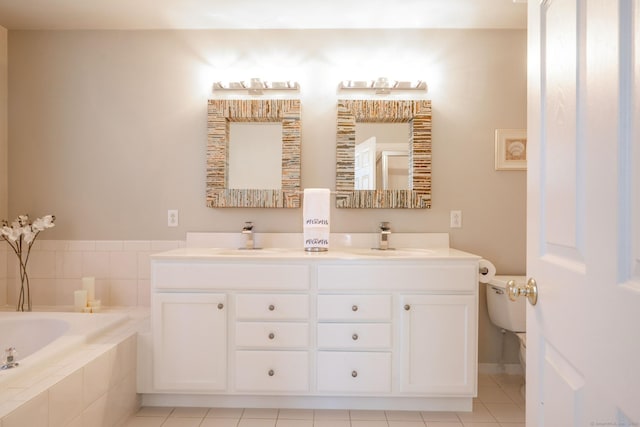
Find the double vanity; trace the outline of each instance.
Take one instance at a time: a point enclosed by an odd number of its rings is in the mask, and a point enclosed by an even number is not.
[[[478,256],[449,248],[447,234],[394,234],[394,241],[408,245],[384,251],[372,249],[368,242],[376,236],[332,235],[332,250],[320,253],[307,253],[302,248],[266,246],[255,250],[233,249],[242,245],[215,247],[202,239],[193,246],[157,254],[152,257],[152,364],[147,384],[143,388],[144,405],[182,405],[248,407],[438,410],[470,411],[477,387]]]

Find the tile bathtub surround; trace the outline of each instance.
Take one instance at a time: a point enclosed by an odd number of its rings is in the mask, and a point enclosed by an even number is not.
[[[150,255],[156,253],[185,246],[185,241],[115,241],[39,240],[34,243],[28,266],[32,296],[34,305],[49,306],[73,306],[73,291],[82,288],[81,278],[87,276],[96,277],[96,296],[104,306],[150,306]],[[12,305],[16,301],[19,287],[17,258],[3,247],[0,251],[0,305]]]
[[[42,426],[55,427],[87,427],[100,426],[108,427],[121,425],[138,410],[140,399],[136,392],[137,346],[136,332],[148,323],[148,309],[137,312],[130,311],[130,321],[78,347],[76,351],[54,358],[44,367],[35,367],[31,370],[5,384],[0,392],[0,426],[7,427]]]
[[[525,401],[519,393],[519,388],[523,381],[522,376],[501,374],[491,375],[480,374],[479,379],[479,389],[478,398],[474,399],[473,410],[469,412],[428,412],[406,411],[282,409],[195,408],[144,407],[123,423],[121,427],[187,427],[191,426],[210,427],[444,427],[525,427]]]
[[[7,305],[7,252],[6,250],[8,246],[5,242],[0,242],[0,306]]]

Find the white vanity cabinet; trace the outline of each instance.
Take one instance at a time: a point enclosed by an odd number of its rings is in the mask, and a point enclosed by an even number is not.
[[[317,375],[318,380],[317,389],[320,393],[366,394],[391,394],[392,376],[392,326],[392,299],[390,294],[365,295],[361,294],[318,294],[317,299],[317,344],[318,352]]]
[[[228,311],[226,294],[222,293],[197,294],[193,293],[156,293],[153,297],[153,374],[155,388],[164,391],[218,391],[226,389],[227,371],[227,315]]]
[[[263,392],[309,392],[309,296],[304,294],[265,293],[253,294],[241,293],[236,295],[235,362],[235,387],[237,391],[250,393]]]
[[[408,251],[392,253],[332,251],[312,254],[297,249],[217,255],[225,252],[189,249],[175,250],[152,256],[152,278],[153,384],[144,390],[143,405],[235,406],[241,407],[340,408],[349,409],[470,410],[477,386],[477,356],[478,256],[447,248],[415,254]]]
[[[401,360],[400,391],[404,393],[415,393],[437,395],[471,395],[475,392],[476,372],[476,348],[477,302],[474,295],[414,295],[401,295],[400,302],[402,309],[400,324]]]
[[[318,267],[318,301],[319,321],[346,319],[358,322],[391,322],[393,328],[392,343],[386,349],[392,352],[393,360],[388,364],[381,362],[379,351],[385,349],[381,343],[387,339],[384,332],[377,336],[377,345],[372,345],[356,357],[364,361],[368,357],[377,358],[377,375],[379,379],[393,375],[397,382],[388,385],[395,390],[397,395],[444,396],[474,396],[476,392],[477,366],[477,262],[466,262],[435,260],[428,262],[403,262],[367,263],[352,265],[326,263]],[[330,315],[327,320],[320,315],[325,308],[336,315]],[[360,298],[368,302],[362,308],[355,298]],[[349,314],[349,304],[353,301],[353,312]],[[379,328],[385,323],[371,323]],[[341,354],[337,352],[334,357],[339,358]],[[319,377],[326,373],[319,371]]]

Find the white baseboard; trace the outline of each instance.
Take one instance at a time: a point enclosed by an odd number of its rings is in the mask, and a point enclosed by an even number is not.
[[[524,375],[523,367],[519,364],[510,364],[488,363],[479,363],[478,366],[478,373],[483,374],[498,374],[503,373],[511,375]]]

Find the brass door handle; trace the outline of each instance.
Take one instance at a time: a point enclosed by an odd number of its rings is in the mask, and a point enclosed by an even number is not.
[[[515,280],[509,280],[507,283],[507,290],[510,301],[515,301],[520,296],[526,297],[531,305],[534,306],[537,304],[538,297],[538,293],[537,284],[534,278],[530,278],[525,286],[517,286]]]

